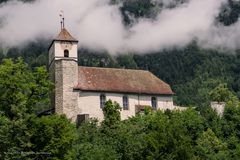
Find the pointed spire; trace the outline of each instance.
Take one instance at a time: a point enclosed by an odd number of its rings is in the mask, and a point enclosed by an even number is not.
[[[55,40],[60,41],[68,41],[79,42],[66,30],[68,29],[62,28],[61,31],[57,37],[56,39],[55,37]]]
[[[79,42],[73,37],[72,36],[67,30],[66,31],[65,24],[64,12],[65,11],[61,10],[59,15],[61,19],[61,31],[57,37],[58,38],[53,39],[59,41],[68,41]]]

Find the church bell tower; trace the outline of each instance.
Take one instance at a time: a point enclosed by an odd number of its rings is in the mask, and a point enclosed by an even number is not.
[[[74,92],[74,88],[78,83],[78,58],[77,47],[78,41],[74,38],[71,35],[63,25],[58,36],[52,42],[49,48],[49,67],[50,77],[55,86],[55,88],[51,98],[51,103],[54,108],[56,113],[60,114],[64,114],[72,121],[76,121],[76,113],[78,102],[78,96],[77,92]]]

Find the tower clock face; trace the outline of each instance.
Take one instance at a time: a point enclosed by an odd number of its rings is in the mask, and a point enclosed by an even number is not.
[[[63,42],[61,43],[61,47],[64,51],[66,49],[71,50],[72,48],[72,43],[68,42]]]

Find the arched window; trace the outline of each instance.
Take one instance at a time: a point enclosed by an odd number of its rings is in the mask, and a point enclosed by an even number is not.
[[[123,96],[123,110],[128,110],[129,106],[129,103],[128,96]]]
[[[69,57],[69,50],[65,49],[67,50],[64,50],[64,57]]]
[[[155,111],[157,108],[157,98],[156,97],[152,97],[151,100],[152,107]]]
[[[100,108],[103,108],[104,107],[106,102],[106,98],[105,94],[101,94],[100,97]]]

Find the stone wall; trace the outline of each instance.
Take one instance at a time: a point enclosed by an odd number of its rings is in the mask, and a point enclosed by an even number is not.
[[[76,121],[77,112],[76,111],[78,103],[78,92],[73,92],[73,87],[77,85],[78,83],[78,66],[77,61],[65,58],[67,59],[63,59],[55,61],[55,112],[60,114],[64,114],[68,117],[67,118],[74,122]]]
[[[211,102],[211,105],[212,109],[216,111],[218,115],[222,116],[225,108],[226,103],[224,102]]]
[[[49,73],[50,79],[53,83],[54,84],[54,88],[51,94],[50,93],[51,107],[54,108],[55,106],[55,88],[56,90],[55,85],[55,66],[56,65],[52,64],[49,66]]]

